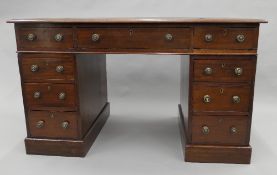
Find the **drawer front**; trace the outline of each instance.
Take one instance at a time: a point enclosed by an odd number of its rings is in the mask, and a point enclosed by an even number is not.
[[[79,137],[78,133],[77,116],[76,112],[63,112],[41,111],[30,111],[28,117],[28,122],[30,134],[31,137],[42,138],[56,138],[75,139]]]
[[[248,85],[232,85],[220,84],[198,83],[194,83],[192,87],[192,102],[193,112],[217,112],[221,111],[225,112],[236,112],[234,111],[241,112],[249,112],[251,92],[252,92],[252,88]]]
[[[78,48],[85,49],[97,49],[95,48],[104,49],[130,49],[134,48],[139,49],[155,49],[159,50],[174,49],[186,49],[190,48],[191,37],[192,33],[190,28],[79,28],[77,31]]]
[[[23,92],[25,104],[29,107],[75,107],[76,105],[76,96],[75,85],[73,84],[61,84],[41,83],[25,83],[23,88]]]
[[[39,28],[21,28],[17,29],[16,33],[17,37],[17,42],[18,50],[68,50],[72,50],[73,48],[73,30],[70,28],[43,28],[37,27]]]
[[[256,57],[254,56],[253,55],[250,59],[249,56],[245,58],[238,58],[234,57],[234,59],[230,58],[231,57],[226,57],[226,59],[208,59],[213,57],[208,57],[205,60],[203,56],[202,58],[204,59],[194,59],[193,62],[193,77],[194,81],[208,81],[229,82],[249,82],[254,80],[255,76],[256,61]]]
[[[20,57],[21,75],[24,82],[28,82],[59,81],[74,81],[75,71],[74,57],[71,55],[58,54],[54,55],[46,54],[28,54]]]
[[[249,145],[249,126],[250,124],[248,116],[192,116],[192,144],[202,144],[223,145]]]
[[[257,49],[258,41],[258,28],[239,28],[217,27],[212,27],[204,26],[206,27],[198,26],[200,27],[195,27],[193,45],[194,48],[198,49]]]

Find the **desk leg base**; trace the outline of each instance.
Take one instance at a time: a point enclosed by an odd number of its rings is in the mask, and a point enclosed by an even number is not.
[[[251,159],[251,154],[252,150],[251,146],[231,146],[209,145],[200,145],[190,144],[187,139],[186,134],[184,119],[181,106],[179,104],[179,124],[182,143],[182,147],[184,155],[185,161],[188,162],[212,163],[232,163],[245,164],[249,164]]]
[[[107,103],[100,113],[98,117],[87,133],[82,140],[70,140],[50,139],[28,138],[25,139],[25,143],[26,151],[27,154],[51,155],[61,156],[82,157],[84,157],[87,153],[100,132],[105,123],[109,116],[110,112],[110,107],[109,103]]]

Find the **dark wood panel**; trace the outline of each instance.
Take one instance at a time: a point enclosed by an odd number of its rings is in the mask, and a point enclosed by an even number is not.
[[[75,63],[74,56],[71,54],[24,54],[19,57],[20,61],[19,61],[22,73],[21,75],[24,82],[73,82],[75,79]]]
[[[92,49],[121,49],[143,49],[147,50],[149,49],[153,50],[184,49],[189,49],[191,41],[192,31],[190,28],[136,28],[130,27],[128,28],[78,28],[77,33],[78,48],[83,50]],[[92,35],[96,35],[100,38],[96,41],[92,41]],[[167,36],[172,37],[171,40],[167,40],[166,37]]]
[[[251,159],[251,155],[252,149],[250,146],[224,146],[204,145],[186,145],[185,150],[185,161],[191,162],[212,163],[232,163],[245,164],[249,164]]]
[[[215,145],[249,145],[248,141],[248,137],[249,117],[247,116],[193,116],[192,119],[192,127],[191,125],[192,131],[192,144]],[[209,129],[207,130],[203,131],[205,130],[203,129]]]
[[[200,26],[194,28],[193,47],[193,48],[214,49],[257,49],[258,41],[258,28],[234,28],[230,26],[229,27],[207,26]],[[237,37],[239,35],[243,35],[245,38],[243,42],[238,42]],[[205,37],[207,36],[205,35],[211,35],[211,41],[206,41]]]
[[[83,135],[85,134],[95,120],[101,110],[107,102],[107,89],[106,66],[106,55],[88,54],[78,54],[76,56],[78,75],[78,89],[79,99],[80,115],[82,119],[81,127]]]
[[[252,93],[251,92],[251,86],[246,84],[229,84],[207,83],[193,83],[192,92],[192,102],[193,112],[203,112],[208,111],[213,112],[211,111],[217,112],[226,111],[243,112],[249,112]],[[232,100],[234,96],[238,96],[240,99],[238,103],[236,103]],[[210,102],[204,102],[204,98],[207,94],[210,98]]]
[[[74,45],[73,44],[73,32],[72,28],[46,28],[34,27],[26,28],[16,27],[16,34],[17,46],[18,50],[72,50]],[[62,34],[62,40],[60,41],[56,41],[54,36],[58,34]],[[28,35],[31,34],[34,36],[33,40],[28,40]]]
[[[25,83],[23,89],[23,93],[25,100],[25,104],[29,107],[40,107],[44,106],[51,107],[75,107],[76,105],[76,92],[75,85],[73,84],[63,84],[43,83]],[[59,95],[62,93],[66,93],[64,99],[59,99]],[[34,99],[35,92],[39,92],[39,97],[35,98]]]
[[[80,138],[77,121],[78,115],[76,112],[67,112],[47,111],[30,111],[28,115],[28,122],[30,130],[30,135],[31,137],[42,138],[50,138],[75,139]],[[64,126],[67,124],[62,122],[67,122],[69,126]]]
[[[193,65],[194,73],[193,78],[194,76],[194,81],[225,82],[247,82],[251,83],[254,79],[255,78],[256,60],[256,56],[197,56],[193,57]],[[236,74],[236,69],[242,70],[241,74]],[[212,71],[211,74],[206,73],[205,70],[210,69]]]

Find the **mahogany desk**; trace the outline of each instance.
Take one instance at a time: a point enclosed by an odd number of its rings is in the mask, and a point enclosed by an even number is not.
[[[109,116],[109,104],[107,99],[106,59],[105,54],[176,54],[181,55],[181,98],[179,106],[180,128],[185,160],[191,162],[250,163],[251,153],[251,148],[249,144],[253,101],[259,27],[259,23],[267,23],[263,20],[249,19],[159,18],[125,18],[118,19],[111,18],[107,19],[33,19],[11,20],[7,22],[15,24],[18,57],[21,79],[27,130],[27,137],[25,141],[27,154],[37,154],[67,156],[85,156]]]

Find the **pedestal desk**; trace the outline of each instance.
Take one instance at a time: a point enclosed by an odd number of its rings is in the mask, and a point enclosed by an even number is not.
[[[15,24],[16,41],[26,121],[27,136],[25,140],[26,152],[30,154],[56,155],[63,156],[85,156],[108,118],[110,105],[107,100],[106,54],[174,54],[181,55],[181,94],[179,107],[180,130],[185,161],[194,162],[243,163],[250,163],[251,149],[249,145],[255,78],[259,28],[259,23],[267,23],[263,20],[251,19],[157,18],[105,18],[103,19],[18,19],[7,21]]]

